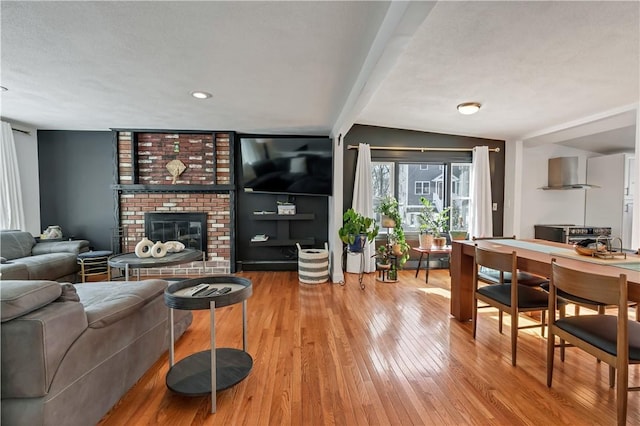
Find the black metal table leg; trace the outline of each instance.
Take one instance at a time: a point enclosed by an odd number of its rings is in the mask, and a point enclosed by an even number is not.
[[[426,264],[425,269],[426,270],[425,283],[428,283],[429,272],[430,266],[430,252],[427,252]]]
[[[418,262],[416,273],[415,277],[417,278],[419,274],[420,269],[422,260],[424,253],[422,252],[421,251],[420,256]]]

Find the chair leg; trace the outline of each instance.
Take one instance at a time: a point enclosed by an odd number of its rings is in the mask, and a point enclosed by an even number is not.
[[[560,357],[562,362],[566,361],[565,360],[565,341],[562,339],[560,339],[560,352],[561,356]],[[562,305],[559,310],[559,315],[561,319],[566,317],[566,306]],[[555,345],[555,340],[554,343]]]
[[[503,330],[503,313],[501,309],[499,312],[499,333],[502,334]]]
[[[546,317],[546,311],[541,311],[541,335],[544,339],[545,335]]]
[[[517,311],[511,313],[511,338],[512,360],[512,366],[516,366],[517,350],[518,323],[519,315]]]
[[[555,335],[552,334],[550,329],[548,334],[547,351],[547,386],[551,388],[552,382],[553,371],[554,365],[554,361],[555,339]]]
[[[610,388],[614,388],[616,379],[616,368],[612,366],[609,366],[609,386]],[[598,362],[600,361],[599,359]]]
[[[617,380],[618,381],[616,390],[617,408],[617,424],[622,426],[626,425],[627,409],[628,387],[628,365],[625,359],[622,363],[618,362],[617,375],[618,375]]]

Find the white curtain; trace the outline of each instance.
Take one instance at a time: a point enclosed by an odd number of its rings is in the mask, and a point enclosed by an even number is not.
[[[1,149],[0,162],[1,173],[0,190],[1,191],[0,198],[1,202],[0,215],[0,229],[6,229],[25,230],[25,223],[24,208],[22,199],[20,178],[13,134],[10,124],[3,122],[1,123],[0,140]]]
[[[472,178],[471,176],[471,209],[470,216],[471,216],[469,233],[471,237],[489,237],[493,236],[492,221],[492,209],[491,186],[489,155],[488,146],[479,146],[473,148]]]
[[[359,143],[358,155],[354,185],[352,207],[355,211],[367,217],[374,217],[373,204],[373,197],[372,174],[370,145]],[[375,258],[371,257],[375,254],[375,244],[372,242],[365,245],[362,255],[358,254],[348,254],[347,259],[347,272],[357,273],[360,272],[362,257],[364,255],[364,272],[375,272]]]

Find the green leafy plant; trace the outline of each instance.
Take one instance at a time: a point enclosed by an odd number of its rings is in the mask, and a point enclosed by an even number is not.
[[[358,236],[363,235],[365,236],[367,241],[372,242],[378,234],[379,228],[375,221],[375,219],[363,216],[363,215],[350,208],[343,215],[343,225],[338,232],[341,241],[346,244],[354,244]]]
[[[420,232],[425,233],[431,233],[438,236],[449,229],[449,216],[450,206],[438,212],[436,206],[429,200],[421,196],[420,201],[423,206],[418,215],[418,220],[420,224]]]
[[[389,243],[392,245],[398,245],[400,254],[398,254],[400,265],[404,265],[409,257],[410,247],[406,241],[404,230],[402,226],[402,217],[399,208],[399,204],[395,197],[389,195],[382,198],[379,205],[376,207],[376,211],[394,220],[395,224],[393,229],[393,233],[389,235]]]
[[[377,262],[383,265],[388,265],[390,261],[391,254],[385,245],[382,245],[378,247],[377,252],[375,256],[377,260]]]

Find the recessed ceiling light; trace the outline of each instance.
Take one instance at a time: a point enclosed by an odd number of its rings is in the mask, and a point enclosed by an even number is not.
[[[2,86],[0,86],[0,90],[4,92],[4,91],[8,91],[8,89],[6,87]]]
[[[193,91],[192,93],[191,91],[191,96],[198,99],[207,99],[212,97],[212,94],[208,93],[209,92],[197,91]]]
[[[467,103],[462,103],[457,106],[458,112],[464,115],[469,115],[474,114],[480,110],[481,104],[476,102],[465,102]]]

